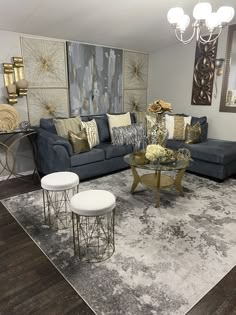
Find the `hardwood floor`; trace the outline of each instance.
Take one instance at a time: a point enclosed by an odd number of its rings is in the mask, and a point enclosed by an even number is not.
[[[73,315],[77,314],[86,315],[92,315],[94,314],[87,305],[80,297],[29,237],[0,202],[0,315],[26,315],[30,314],[47,315],[62,315],[67,314]],[[40,188],[39,183],[34,184],[20,180],[15,179],[4,183],[0,182],[0,199],[33,190]]]
[[[47,315],[60,315],[69,314],[94,315],[92,311],[34,243],[0,202],[0,315],[26,315],[30,314]],[[236,315],[236,267],[234,267],[213,289],[188,312],[188,315]],[[13,179],[3,183],[0,181],[0,199],[35,190],[40,188],[39,182],[28,182],[17,179]]]

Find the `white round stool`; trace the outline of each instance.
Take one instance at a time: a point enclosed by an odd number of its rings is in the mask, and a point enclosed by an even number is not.
[[[72,197],[70,205],[72,213],[73,227],[73,233],[74,251],[75,255],[78,254],[80,260],[88,262],[99,262],[107,259],[112,256],[115,250],[114,229],[114,225],[116,201],[115,196],[110,192],[103,190],[90,190],[86,191],[80,192]]]
[[[51,227],[58,229],[68,228],[72,225],[71,214],[69,205],[70,203],[70,199],[74,194],[78,193],[79,178],[78,175],[72,172],[56,172],[45,176],[41,180],[41,186],[43,190],[43,194],[44,214],[45,224],[47,224]]]

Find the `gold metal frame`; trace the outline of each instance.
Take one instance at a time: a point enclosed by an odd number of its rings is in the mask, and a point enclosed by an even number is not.
[[[132,166],[131,167],[131,168],[134,180],[131,189],[131,193],[134,193],[135,190],[139,183],[140,183],[149,188],[153,190],[157,191],[157,196],[156,207],[160,207],[160,193],[161,189],[169,188],[174,186],[183,197],[182,179],[185,173],[186,169],[187,168],[180,169],[177,174],[176,177],[167,175],[161,174],[161,170],[155,171],[155,173],[143,174],[145,175],[140,176],[137,171],[136,167]],[[175,171],[177,170],[172,170]]]
[[[3,153],[0,159],[0,176],[5,170],[8,172],[7,176],[5,180],[7,180],[13,177],[13,176],[23,180],[25,176],[17,173],[15,170],[16,160],[16,154],[15,154],[13,149],[15,145],[23,139],[26,138],[28,139],[31,145],[33,151],[33,141],[30,137],[36,134],[35,130],[24,131],[18,132],[14,131],[0,133],[0,136],[2,136],[6,138],[4,140],[0,140],[0,152]],[[37,171],[35,159],[34,158],[35,167],[32,176],[33,179],[35,174],[36,174],[40,180],[40,177]],[[5,182],[3,180],[0,184],[0,185]],[[11,157],[12,163],[9,162]]]
[[[115,250],[115,239],[114,235],[115,217],[115,209],[111,210],[113,211],[104,215],[96,216],[82,216],[77,214],[72,211],[73,238],[74,248],[74,254],[79,256],[79,259],[84,262],[93,262],[91,263],[101,262],[110,258],[113,254]]]
[[[72,187],[74,188],[58,191],[47,190],[43,189],[43,196],[44,216],[44,220],[45,224],[57,230],[66,229],[72,227],[72,217],[70,209],[70,201],[71,197],[77,193],[79,189],[79,185]]]

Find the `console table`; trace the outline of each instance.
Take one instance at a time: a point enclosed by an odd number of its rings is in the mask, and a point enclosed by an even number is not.
[[[7,171],[7,176],[5,180],[9,180],[12,176],[17,177],[24,179],[24,175],[20,174],[18,174],[15,170],[15,168],[17,157],[13,149],[16,144],[20,143],[22,139],[27,138],[28,138],[32,149],[33,154],[34,153],[32,136],[36,134],[36,133],[35,129],[26,129],[28,130],[14,129],[16,130],[2,132],[1,130],[0,133],[0,176],[2,175],[4,171]],[[36,167],[35,161],[34,160],[35,167],[32,176],[34,177],[35,174],[39,175],[38,174]],[[10,159],[12,159],[12,163],[9,162]]]

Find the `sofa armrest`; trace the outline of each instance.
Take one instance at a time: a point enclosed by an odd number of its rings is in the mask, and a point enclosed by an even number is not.
[[[44,141],[53,146],[55,145],[59,145],[64,146],[70,156],[73,155],[73,152],[71,144],[70,145],[69,141],[64,138],[52,133],[45,130],[41,128],[38,128],[37,131],[38,137],[42,138],[43,140]]]
[[[35,158],[38,170],[40,172],[43,174],[46,174],[58,171],[64,171],[70,169],[71,164],[70,157],[73,153],[72,148],[69,142],[65,139],[42,129],[38,127],[37,132],[36,145],[36,149]]]

